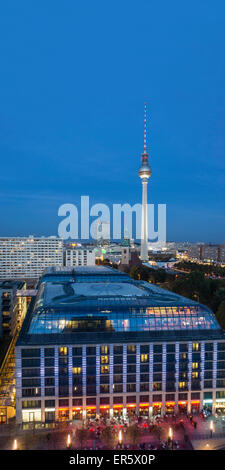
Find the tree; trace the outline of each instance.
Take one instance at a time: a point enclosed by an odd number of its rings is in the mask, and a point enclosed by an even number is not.
[[[114,436],[113,432],[112,427],[108,426],[106,426],[103,430],[101,434],[101,440],[104,442],[108,449],[110,449],[112,447],[114,440]]]
[[[220,304],[216,314],[216,317],[220,325],[224,330],[225,328],[225,300],[222,300]]]
[[[88,436],[88,430],[84,427],[80,428],[78,428],[76,432],[76,437],[79,442],[80,446],[81,450],[82,449],[84,441],[87,440]]]
[[[139,442],[141,434],[140,428],[136,425],[138,424],[134,424],[130,426],[129,425],[127,432],[128,437],[133,447]]]

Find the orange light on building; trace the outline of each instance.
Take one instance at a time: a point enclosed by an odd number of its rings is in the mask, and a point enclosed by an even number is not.
[[[141,403],[140,402],[139,407],[149,407],[149,403]]]
[[[175,406],[175,402],[173,401],[168,401],[164,403],[166,404],[164,405],[169,406]]]
[[[136,407],[136,404],[127,404],[127,406],[126,404],[127,408],[132,408]]]
[[[82,410],[82,407],[73,407],[73,409],[72,407],[73,411],[78,411]]]
[[[200,400],[191,400],[191,404],[200,404]]]
[[[156,406],[162,406],[162,402],[153,402],[153,407]]]
[[[59,407],[58,410],[61,411],[69,411],[69,407],[64,407],[66,408]]]
[[[118,409],[119,408],[123,408],[123,404],[116,404],[112,406],[114,407],[112,408]]]
[[[100,409],[109,409],[109,405],[100,405]]]
[[[178,401],[178,405],[186,405],[188,402],[189,401]]]
[[[96,409],[96,406],[86,406],[86,410],[92,410]]]

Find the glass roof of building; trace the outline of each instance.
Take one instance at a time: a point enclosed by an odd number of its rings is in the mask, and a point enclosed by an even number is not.
[[[213,313],[205,306],[149,283],[142,281],[135,281],[125,274],[111,268],[103,267],[92,267],[90,268],[79,268],[59,270],[50,269],[44,276],[40,283],[38,293],[31,312],[27,331],[28,335],[83,332],[140,332],[183,330],[214,330],[220,328]]]

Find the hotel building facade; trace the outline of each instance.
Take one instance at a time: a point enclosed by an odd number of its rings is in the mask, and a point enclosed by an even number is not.
[[[126,274],[108,267],[98,266],[57,269],[51,268],[45,273],[40,281],[37,296],[31,302],[15,349],[16,361],[16,417],[18,423],[66,421],[79,420],[98,415],[126,417],[134,413],[148,417],[156,414],[198,412],[205,408],[211,409],[213,413],[225,411],[225,334],[218,324],[214,315],[207,307],[146,282],[133,280]]]

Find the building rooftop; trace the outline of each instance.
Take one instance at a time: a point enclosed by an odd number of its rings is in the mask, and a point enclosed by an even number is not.
[[[133,280],[126,274],[109,267],[95,266],[96,267],[55,268],[48,269],[40,281],[37,296],[31,303],[17,344],[58,343],[66,342],[79,343],[83,341],[106,341],[107,337],[115,340],[134,337],[142,337],[149,341],[156,337],[159,338],[188,337],[192,338],[198,335],[209,338],[224,334],[215,317],[208,307],[146,282]]]
[[[0,289],[22,289],[24,287],[25,283],[25,281],[10,280],[7,280],[0,282]]]

